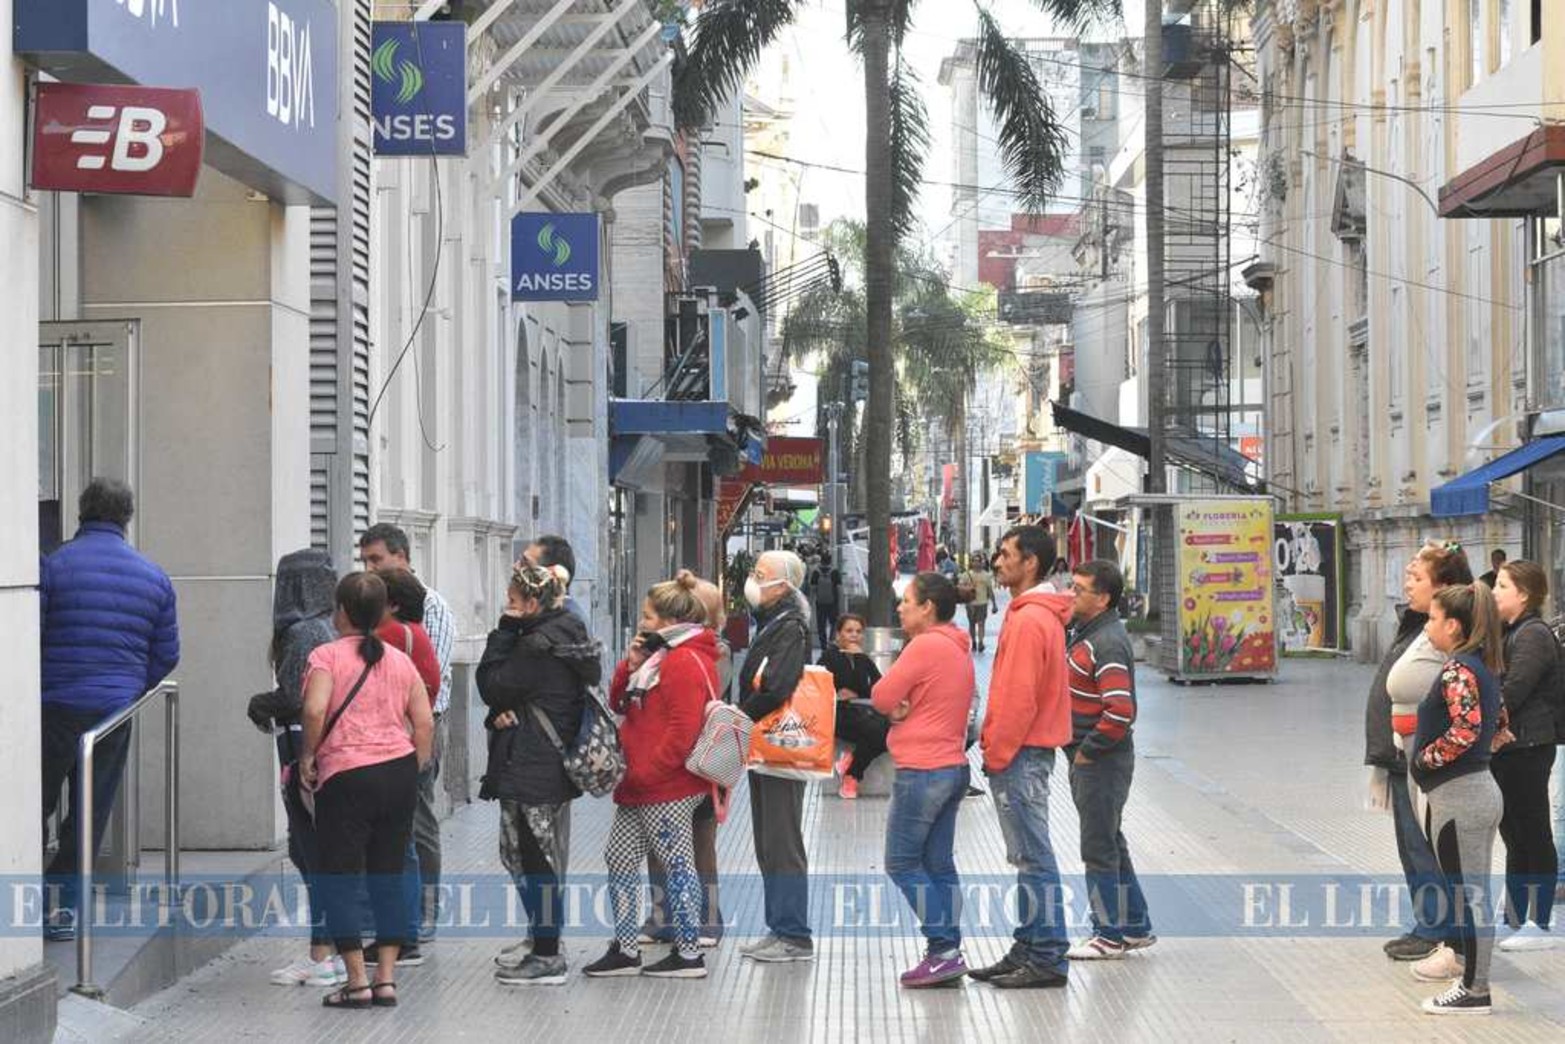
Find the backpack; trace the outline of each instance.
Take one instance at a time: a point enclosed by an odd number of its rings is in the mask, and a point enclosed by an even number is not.
[[[1558,688],[1546,694],[1554,716],[1556,744],[1565,744],[1565,692]],[[1565,666],[1565,616],[1556,616],[1546,623],[1557,642],[1557,662]]]
[[[737,707],[718,698],[712,686],[708,683],[709,699],[705,707],[702,729],[692,750],[685,763],[685,768],[693,774],[726,789],[734,788],[747,770],[753,721]]]
[[[549,741],[561,756],[566,774],[579,789],[592,796],[599,797],[612,793],[626,773],[626,762],[614,717],[596,686],[586,690],[580,726],[570,746],[566,747],[548,717],[535,705],[528,705]]]

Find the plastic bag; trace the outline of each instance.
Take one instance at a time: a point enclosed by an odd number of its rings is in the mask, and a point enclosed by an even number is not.
[[[835,738],[836,694],[833,676],[827,669],[808,665],[793,694],[781,707],[756,723],[751,735],[750,769],[762,774],[798,780],[831,779]]]

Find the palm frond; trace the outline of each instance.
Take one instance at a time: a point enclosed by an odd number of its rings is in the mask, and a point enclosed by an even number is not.
[[[917,0],[891,0],[889,14],[891,41],[894,49],[900,50],[911,23],[912,9]],[[855,53],[860,53],[863,28],[862,12],[864,0],[846,0],[845,8],[846,24],[846,37],[849,49]]]
[[[1106,21],[1118,19],[1122,14],[1122,0],[1032,0],[1034,6],[1050,15],[1057,21],[1078,31],[1087,27],[1094,21]]]
[[[979,9],[980,31],[977,58],[978,85],[997,119],[1002,162],[1015,187],[1019,204],[1024,210],[1041,211],[1062,177],[1067,145],[1064,128],[1055,117],[1042,85],[1026,54],[1011,43],[989,12]]]
[[[690,29],[688,52],[675,70],[673,100],[676,120],[682,128],[697,128],[708,120],[715,107],[742,87],[744,77],[766,46],[792,23],[803,0],[714,0],[703,8]]]
[[[891,120],[890,135],[893,178],[892,193],[892,219],[897,238],[901,240],[912,231],[916,219],[914,208],[922,182],[924,160],[930,145],[928,112],[921,94],[919,80],[909,65],[898,57],[891,81]]]

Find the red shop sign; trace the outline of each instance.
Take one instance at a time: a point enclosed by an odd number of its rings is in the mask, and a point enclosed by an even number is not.
[[[199,90],[155,87],[61,83],[39,83],[36,92],[31,183],[36,190],[192,197],[203,162],[204,127]]]

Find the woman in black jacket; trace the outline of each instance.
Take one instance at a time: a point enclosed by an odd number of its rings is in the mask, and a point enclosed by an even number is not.
[[[1559,698],[1562,676],[1554,633],[1537,613],[1548,594],[1546,573],[1538,564],[1518,559],[1499,567],[1494,597],[1505,627],[1505,669],[1501,689],[1509,726],[1497,736],[1490,769],[1504,797],[1504,812],[1499,829],[1506,848],[1507,923],[1517,931],[1500,941],[1499,948],[1508,951],[1543,949],[1552,945],[1551,922],[1558,860],[1553,837],[1549,782],[1555,755],[1556,730],[1553,703]]]
[[[567,968],[558,943],[564,910],[562,887],[568,857],[570,803],[581,794],[564,771],[561,755],[537,719],[541,713],[565,742],[579,733],[588,688],[601,682],[601,647],[588,636],[584,623],[563,606],[564,582],[551,568],[525,566],[513,571],[506,610],[489,639],[476,674],[481,698],[489,709],[484,725],[489,731],[489,757],[479,796],[501,801],[500,860],[514,880],[531,925],[532,951],[523,955],[521,947],[509,947],[496,957],[496,980],[506,985],[563,984]]]
[[[802,830],[805,782],[750,771],[749,782],[754,848],[762,877],[767,937],[742,951],[743,957],[765,962],[812,961],[814,952],[808,918],[808,861]],[[762,552],[745,586],[745,597],[755,612],[757,630],[738,675],[740,709],[755,722],[781,707],[792,696],[803,674],[810,648],[809,605],[800,590],[806,573],[803,561],[787,550]]]
[[[838,759],[835,767],[840,778],[839,797],[848,800],[856,799],[864,774],[875,759],[886,753],[890,722],[870,705],[870,692],[882,676],[872,659],[861,649],[866,621],[856,614],[848,613],[838,618],[835,643],[822,651],[818,664],[832,672],[838,699],[836,710],[836,738],[853,745]]]

